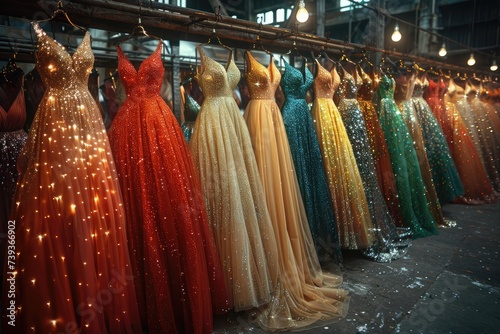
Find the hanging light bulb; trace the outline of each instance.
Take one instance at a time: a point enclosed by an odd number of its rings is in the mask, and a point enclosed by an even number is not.
[[[473,53],[472,54],[471,52],[470,57],[467,62],[467,63],[469,66],[473,66],[474,65],[476,61],[475,61]]]
[[[496,63],[496,61],[495,58],[492,62],[491,67],[490,65],[490,69],[491,71],[495,71],[499,68],[498,67]]]
[[[296,14],[296,18],[298,22],[303,23],[307,21],[309,17],[309,14],[305,6],[304,0],[300,0],[298,7],[299,5],[299,7]]]
[[[443,43],[441,49],[440,47],[439,53],[438,51],[439,56],[444,57],[446,56],[447,52],[445,45],[445,43]]]
[[[402,36],[399,30],[399,26],[397,22],[394,29],[394,31],[391,37],[392,41],[397,42],[399,42],[401,40]]]

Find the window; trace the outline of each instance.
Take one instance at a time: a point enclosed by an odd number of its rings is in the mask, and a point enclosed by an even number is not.
[[[340,11],[347,11],[351,10],[351,5],[353,5],[353,1],[355,2],[362,3],[366,3],[370,1],[368,0],[352,0],[354,1],[346,0],[340,0]],[[356,6],[353,8],[361,8],[360,6]]]

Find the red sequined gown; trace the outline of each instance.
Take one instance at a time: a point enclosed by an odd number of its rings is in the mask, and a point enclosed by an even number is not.
[[[107,136],[99,110],[88,89],[87,82],[94,59],[91,48],[91,39],[88,31],[72,56],[59,44],[48,35],[35,23],[34,28],[38,38],[36,65],[47,89],[40,103],[24,147],[18,159],[19,176],[12,217],[16,224],[16,259],[13,267],[8,266],[8,272],[17,271],[15,304],[18,308],[15,327],[5,327],[6,321],[12,320],[4,315],[4,332],[11,333],[137,333],[141,331],[131,265],[127,247],[126,224],[117,176]],[[4,307],[14,300],[4,293]]]
[[[212,304],[216,313],[223,313],[228,307],[224,279],[213,237],[209,229],[201,186],[195,174],[192,158],[180,127],[172,112],[160,95],[164,69],[161,57],[161,41],[154,52],[141,65],[137,71],[118,46],[118,70],[126,92],[126,98],[110,127],[109,134],[112,151],[115,158],[124,201],[127,220],[127,230],[142,323],[147,326],[149,333],[209,333],[212,329]]]

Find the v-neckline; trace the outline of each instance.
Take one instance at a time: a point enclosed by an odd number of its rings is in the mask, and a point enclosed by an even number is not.
[[[157,53],[160,47],[161,44],[162,46],[162,42],[160,39],[156,48],[146,59],[145,58],[139,66],[139,67],[137,70],[130,60],[123,51],[120,45],[117,45],[117,50],[121,53],[123,57],[126,61],[134,70],[136,77],[140,71],[141,71],[142,67],[151,57]]]
[[[37,37],[39,38],[42,37],[46,37],[56,45],[69,56],[72,62],[73,65],[74,63],[74,55],[77,54],[80,48],[84,43],[86,39],[90,37],[90,32],[86,31],[84,36],[82,40],[76,48],[74,52],[71,54],[68,52],[66,47],[65,47],[59,42],[55,39],[51,37],[47,34],[43,28],[42,29],[38,23],[39,22],[35,22],[35,27],[36,25],[35,31],[36,33],[36,29],[39,29],[42,33],[42,35]]]

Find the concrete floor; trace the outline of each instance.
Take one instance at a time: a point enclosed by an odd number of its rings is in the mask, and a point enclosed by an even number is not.
[[[390,263],[375,263],[355,254],[344,254],[344,288],[350,291],[351,300],[349,312],[346,318],[334,324],[299,332],[308,334],[319,333],[395,333],[455,333],[500,333],[500,201],[493,204],[478,206],[469,206],[454,204],[448,204],[443,207],[444,217],[457,221],[457,227],[440,229],[440,235],[414,241],[406,256]],[[258,334],[267,333],[249,323],[249,316],[244,312],[215,317],[214,333],[253,333]]]

